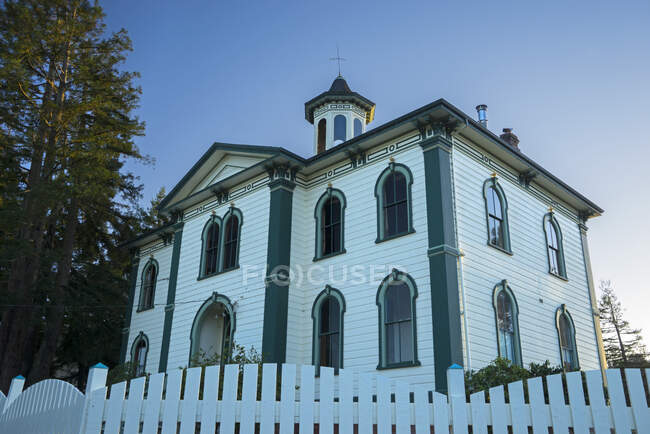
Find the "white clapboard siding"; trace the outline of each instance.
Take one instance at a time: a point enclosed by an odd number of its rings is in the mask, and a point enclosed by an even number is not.
[[[218,425],[220,434],[273,434],[277,424],[281,434],[294,434],[297,424],[299,433],[313,433],[317,423],[320,434],[372,434],[430,434],[432,426],[437,433],[468,434],[486,434],[490,425],[493,433],[547,433],[551,427],[554,433],[597,434],[649,434],[649,410],[646,400],[646,387],[639,369],[625,369],[625,383],[619,370],[606,371],[608,397],[606,401],[600,371],[584,373],[589,405],[585,399],[582,373],[576,372],[531,379],[489,389],[489,403],[485,391],[475,392],[467,401],[463,369],[456,365],[447,370],[447,395],[383,376],[322,367],[317,372],[314,366],[263,364],[265,365],[231,365],[177,370],[112,385],[107,393],[105,367],[91,369],[85,396],[70,384],[57,380],[45,380],[23,391],[24,379],[18,378],[13,381],[0,416],[0,433],[141,433],[145,434],[164,433],[194,434],[199,424],[201,433],[214,433]],[[219,387],[221,374],[224,386]]]

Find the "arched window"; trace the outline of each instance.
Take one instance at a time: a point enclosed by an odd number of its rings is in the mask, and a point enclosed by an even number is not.
[[[241,227],[243,220],[241,211],[236,208],[231,207],[224,217],[223,224],[224,228],[223,245],[223,262],[221,267],[221,271],[225,271],[239,267],[238,261]]]
[[[346,204],[346,200],[342,191],[328,187],[326,192],[320,197],[316,205],[314,215],[316,223],[316,248],[314,260],[345,252],[344,243],[344,215]]]
[[[362,122],[360,119],[356,118],[354,120],[353,126],[354,124],[354,137],[355,137],[362,134],[363,132],[363,127]]]
[[[345,115],[336,115],[334,119],[334,143],[335,145],[346,141],[347,133],[347,121]]]
[[[556,325],[560,348],[561,363],[565,371],[574,371],[579,369],[579,364],[575,338],[575,327],[571,316],[567,310],[565,305],[563,304],[556,310]]]
[[[326,119],[322,119],[318,122],[317,137],[317,153],[320,153],[325,151],[326,147]]]
[[[131,362],[134,375],[138,377],[145,375],[146,362],[147,358],[148,350],[148,339],[146,335],[141,331],[134,341],[132,346],[131,353]]]
[[[202,255],[200,273],[199,278],[206,277],[217,273],[219,264],[219,255],[221,224],[220,218],[213,214],[203,228],[202,237]]]
[[[343,368],[343,318],[345,311],[345,301],[342,293],[338,290],[327,285],[325,289],[317,296],[312,309],[313,329],[313,364],[318,367],[323,366],[336,368]]]
[[[190,337],[190,357],[189,366],[210,365],[225,363],[230,359],[235,328],[235,316],[233,308],[228,297],[214,292],[210,298],[204,302],[197,312],[193,322]]]
[[[391,274],[384,279],[379,287],[376,300],[379,312],[379,369],[420,365],[417,356],[417,343],[415,305],[415,300],[417,296],[417,288],[414,281],[409,275],[394,269]]]
[[[499,357],[510,360],[513,364],[522,365],[518,321],[518,307],[513,293],[505,280],[494,288],[493,299],[493,305],[495,312],[498,352]]]
[[[552,212],[545,215],[543,224],[546,237],[547,253],[549,268],[549,273],[567,279],[564,257],[562,235],[559,224],[554,216]]]
[[[391,162],[388,167],[382,172],[377,181],[375,188],[375,195],[377,199],[378,225],[378,235],[377,242],[413,232],[412,221],[411,187],[412,183],[412,175],[409,169],[404,165]]]
[[[141,289],[139,301],[138,311],[151,309],[154,307],[155,289],[157,280],[158,268],[158,263],[152,257],[146,264],[143,270],[141,280]]]
[[[507,208],[507,202],[505,194],[494,176],[484,182],[483,192],[485,201],[487,225],[488,237],[488,244],[511,254]]]

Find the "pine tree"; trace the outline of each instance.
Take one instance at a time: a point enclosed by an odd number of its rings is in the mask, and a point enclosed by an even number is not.
[[[639,367],[650,366],[646,349],[643,343],[640,329],[633,329],[624,317],[624,310],[614,291],[611,281],[600,281],[600,288],[601,296],[599,301],[600,321],[603,337],[604,348],[609,367]]]

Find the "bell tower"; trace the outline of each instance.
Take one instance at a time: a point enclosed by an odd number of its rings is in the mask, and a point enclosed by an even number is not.
[[[352,91],[343,77],[339,74],[332,84],[329,90],[322,93],[316,97],[305,103],[305,117],[307,121],[314,125],[314,153],[318,154],[365,132],[367,126],[374,118],[375,103],[357,93]]]

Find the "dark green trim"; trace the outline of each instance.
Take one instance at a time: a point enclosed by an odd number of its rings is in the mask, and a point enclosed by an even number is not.
[[[344,249],[343,250],[326,255],[325,255],[318,257],[314,257],[312,261],[315,262],[316,262],[334,257],[347,253],[347,251],[348,250]]]
[[[552,275],[568,282],[563,245],[563,238],[561,228],[557,220],[554,215],[553,211],[552,211],[544,215],[543,222],[543,228],[545,235],[545,246],[547,257],[548,272]],[[546,229],[546,224],[548,220],[554,228],[558,239],[559,255],[559,273],[552,272],[551,268],[548,244],[548,233]]]
[[[204,226],[202,230],[201,237],[201,252],[199,268],[199,272],[197,280],[201,280],[215,275],[219,273],[221,256],[221,250],[222,230],[223,226],[221,218],[215,214],[212,214],[207,221]],[[208,230],[212,224],[218,224],[219,240],[219,247],[217,253],[217,268],[214,273],[206,274],[205,271],[205,262],[204,264],[206,245],[206,234]]]
[[[140,282],[141,283],[140,288],[139,301],[138,305],[137,312],[141,312],[153,309],[155,305],[155,301],[157,282],[159,275],[160,268],[158,262],[152,256],[144,266],[141,273]],[[155,281],[153,282],[151,306],[143,306],[143,295],[144,277],[147,270],[151,266],[155,267],[156,272],[155,277]]]
[[[196,346],[199,340],[196,335],[198,332],[197,327],[205,311],[214,304],[222,304],[228,312],[230,319],[230,343],[232,346],[235,331],[236,329],[236,316],[233,305],[228,297],[215,291],[199,308],[193,320],[190,335],[190,350],[188,358],[188,366],[191,366],[191,359],[198,349],[194,347]],[[230,348],[227,355],[220,354],[222,360],[225,364],[230,361]]]
[[[313,261],[315,261],[338,255],[346,252],[344,241],[345,241],[345,210],[347,206],[346,198],[344,194],[341,190],[330,187],[328,187],[318,200],[314,209],[315,229],[315,253]],[[341,204],[341,220],[340,243],[341,250],[325,255],[320,254],[322,244],[321,217],[321,210],[323,206],[333,195],[338,198]]]
[[[161,349],[158,372],[166,372],[167,366],[173,316],[175,297],[177,282],[183,227],[184,223],[180,222],[174,226],[175,230],[173,242],[173,246],[167,298],[167,303],[165,307],[165,313]]]
[[[555,324],[558,337],[558,346],[560,354],[560,359],[562,368],[564,369],[564,365],[563,354],[561,345],[560,332],[560,327],[559,325],[560,317],[564,315],[568,320],[571,330],[570,329],[572,342],[571,343],[575,356],[575,365],[571,367],[571,371],[576,371],[580,370],[580,365],[577,346],[576,337],[576,331],[574,322],[571,315],[567,309],[565,304],[562,304],[556,311]]]
[[[132,313],[134,306],[135,295],[140,258],[134,255],[132,259],[131,269],[129,276],[129,281],[128,285],[129,289],[129,295],[125,318],[124,322],[125,326],[122,331],[122,340],[120,354],[120,360],[122,364],[126,361],[127,347],[128,346],[129,330],[131,325]]]
[[[285,178],[277,178],[269,183],[270,193],[269,216],[269,226],[267,252],[267,272],[265,280],[265,296],[262,345],[262,357],[265,363],[284,363],[286,358],[289,276],[291,240],[292,212],[292,200],[295,183]]]
[[[323,289],[315,299],[312,308],[311,316],[313,324],[312,343],[312,363],[316,368],[317,376],[320,371],[320,355],[318,337],[319,337],[320,309],[321,305],[327,298],[331,297],[336,299],[339,305],[339,369],[344,369],[344,357],[343,353],[344,349],[344,315],[346,311],[346,304],[344,296],[339,290],[328,285]]]
[[[483,193],[485,208],[486,229],[487,235],[487,244],[492,247],[505,253],[512,255],[512,251],[511,244],[509,227],[508,210],[508,203],[506,195],[496,177],[491,177],[484,182],[483,187]],[[494,189],[498,196],[502,217],[504,243],[503,247],[490,243],[489,214],[487,192],[490,187]]]
[[[417,359],[416,361],[410,361],[397,363],[387,364],[384,366],[377,366],[376,370],[381,370],[396,369],[401,368],[416,367],[421,366],[421,361],[420,363]]]
[[[133,362],[134,360],[135,350],[138,343],[142,340],[144,340],[146,349],[145,355],[144,366],[145,372],[146,374],[147,363],[149,351],[150,351],[149,340],[147,336],[144,332],[140,331],[134,340],[131,347],[130,356],[130,361]],[[136,367],[132,365],[133,372],[135,372]]]
[[[378,308],[378,362],[377,369],[384,369],[411,366],[420,366],[417,349],[417,328],[416,299],[418,296],[417,286],[414,279],[408,274],[393,268],[391,273],[383,279],[376,294],[376,304]],[[386,292],[390,284],[399,281],[404,283],[410,288],[411,314],[412,335],[413,349],[413,360],[396,363],[389,363],[387,360],[386,347],[386,333],[385,320],[386,310],[384,305]]]
[[[499,332],[498,325],[498,313],[497,298],[500,292],[503,290],[510,299],[512,303],[514,312],[515,352],[515,356],[518,360],[511,360],[512,363],[519,366],[523,366],[518,319],[519,310],[517,300],[507,282],[505,279],[494,287],[492,297],[492,302],[494,311],[495,327],[497,338],[497,351],[499,357],[504,357],[501,353]]]
[[[459,254],[456,240],[451,165],[451,156],[452,144],[444,127],[435,126],[434,130],[437,134],[421,142],[424,160],[427,217],[429,272],[431,295],[433,350],[435,377],[435,390],[445,393],[447,389],[446,370],[453,364],[464,365],[458,274],[458,258]]]
[[[386,169],[383,170],[377,179],[374,190],[375,194],[377,210],[377,237],[374,243],[378,243],[416,232],[413,226],[412,199],[412,193],[413,175],[410,169],[405,164],[397,163],[391,161]],[[396,171],[401,173],[406,177],[407,191],[407,201],[408,223],[407,230],[403,232],[387,236],[384,234],[383,215],[383,198],[382,189],[386,178]]]
[[[222,273],[240,268],[239,259],[241,240],[241,230],[244,220],[242,211],[232,205],[231,206],[224,216],[222,221],[220,239],[219,257],[218,264],[219,273]],[[234,214],[239,219],[237,240],[236,253],[236,260],[235,265],[226,269],[224,267],[224,257],[223,253],[225,248],[225,229],[228,221]]]

